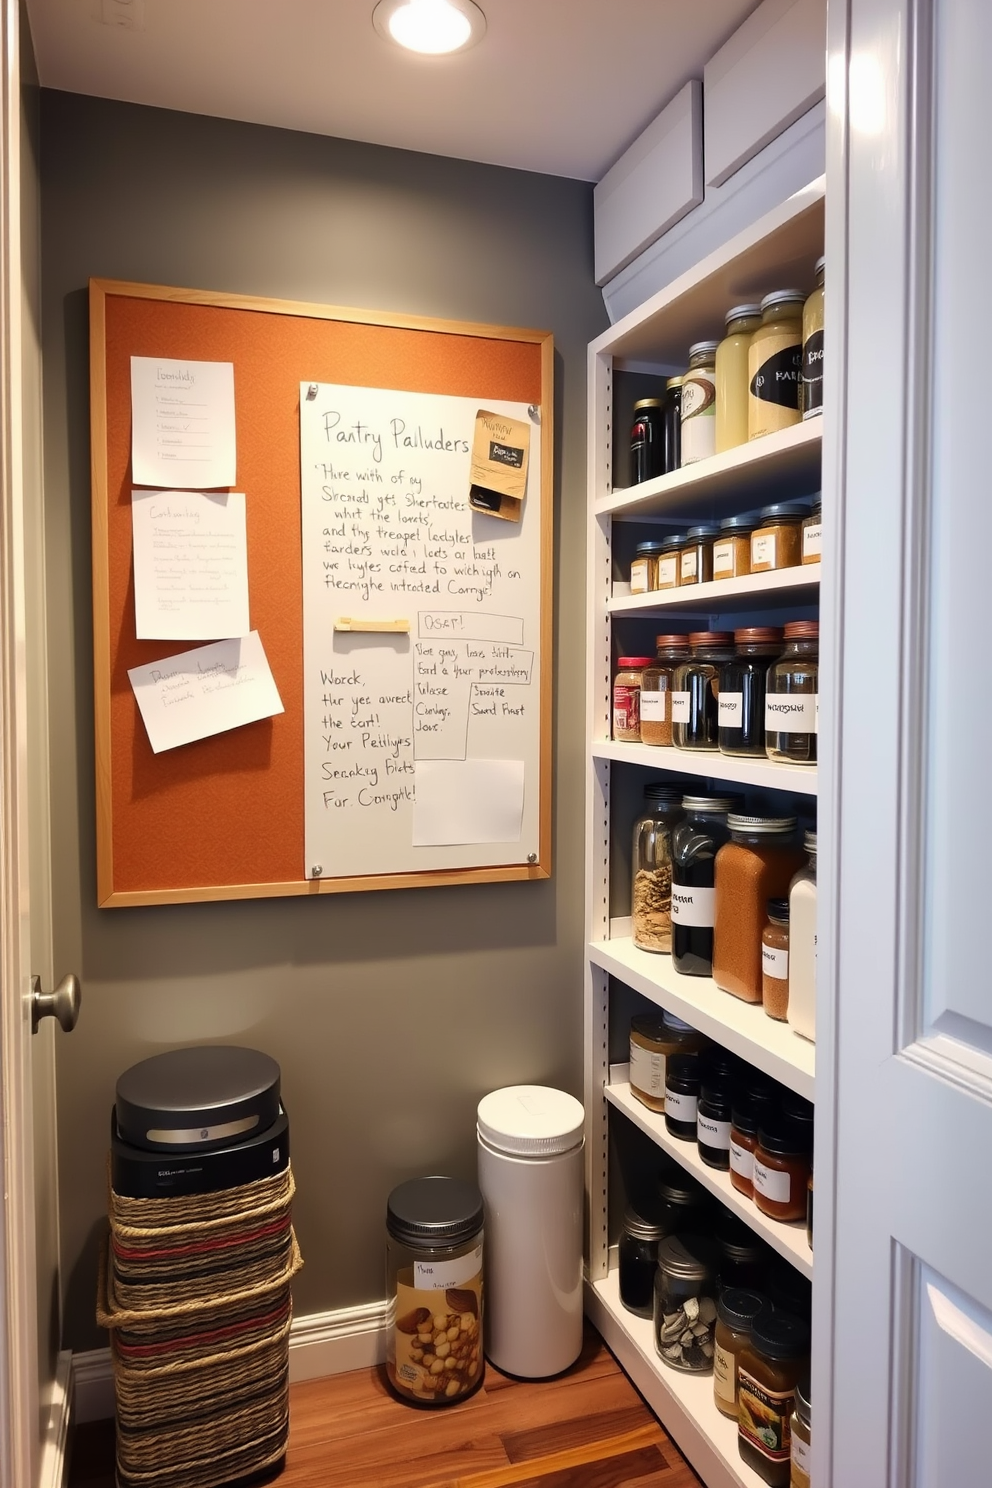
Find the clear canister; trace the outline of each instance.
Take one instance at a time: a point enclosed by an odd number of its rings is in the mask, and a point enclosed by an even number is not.
[[[671,699],[675,669],[678,663],[687,659],[689,654],[689,636],[680,634],[663,634],[656,637],[656,661],[642,673],[640,700],[640,730],[642,743],[658,746],[672,746],[672,724]]]
[[[715,357],[718,343],[714,341],[703,341],[690,346],[689,368],[682,380],[681,403],[681,465],[685,467],[713,455],[715,451],[715,414],[716,388]]]
[[[655,1284],[654,1327],[656,1348],[663,1362],[671,1368],[684,1372],[705,1374],[712,1371],[714,1350],[713,1338],[717,1314],[715,1269],[711,1244],[700,1237],[686,1234],[666,1237],[658,1246],[658,1267]]]
[[[683,816],[681,789],[652,781],[644,789],[645,809],[634,825],[632,857],[632,939],[635,946],[653,952],[670,952],[671,942],[672,829]]]
[[[765,728],[767,757],[775,761],[800,764],[815,764],[817,759],[818,709],[818,622],[811,621],[788,622],[784,628],[785,648],[781,656],[768,670],[765,691]]]
[[[791,426],[801,421],[801,389],[804,292],[797,290],[782,290],[766,295],[761,302],[762,324],[752,335],[749,348],[748,436],[751,440]]]
[[[733,657],[733,636],[728,632],[694,632],[689,635],[691,658],[676,668],[672,701],[673,743],[678,748],[716,751],[718,747],[718,703],[720,666]]]

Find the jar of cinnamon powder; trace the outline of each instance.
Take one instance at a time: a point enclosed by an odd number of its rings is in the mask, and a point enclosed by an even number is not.
[[[720,988],[754,1004],[762,1002],[762,936],[768,899],[786,899],[792,875],[804,864],[805,857],[795,841],[796,817],[777,818],[729,814],[727,822],[732,838],[718,851],[714,866],[714,928],[713,977]]]

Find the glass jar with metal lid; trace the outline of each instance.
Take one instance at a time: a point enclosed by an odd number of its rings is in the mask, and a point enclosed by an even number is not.
[[[761,300],[762,325],[751,335],[748,358],[749,391],[748,404],[748,436],[751,440],[801,422],[802,320],[805,295],[801,290],[788,289],[771,292]]]
[[[715,357],[718,343],[714,341],[702,341],[691,345],[689,353],[689,369],[682,379],[681,406],[681,465],[685,467],[715,454]]]
[[[767,670],[783,650],[783,631],[776,627],[746,627],[734,631],[735,656],[720,667],[718,711],[718,742],[721,753],[734,756],[765,758],[765,686]]]
[[[635,1015],[631,1021],[629,1049],[630,1053],[630,1092],[651,1109],[659,1113],[664,1111],[667,1058],[680,1053],[698,1053],[705,1045],[705,1038],[689,1025],[666,1010]]]
[[[676,588],[679,582],[680,556],[681,550],[686,538],[684,534],[670,536],[662,541],[656,564],[656,576],[655,589],[666,590]]]
[[[640,594],[649,592],[658,588],[657,579],[657,561],[666,544],[659,541],[648,541],[636,544],[635,555],[630,566],[630,594]]]
[[[759,1124],[769,1118],[777,1102],[776,1086],[760,1077],[754,1077],[735,1090],[732,1105],[730,1159],[730,1178],[732,1186],[746,1197],[753,1200],[753,1158],[757,1140]]]
[[[699,1235],[668,1236],[659,1243],[654,1302],[654,1327],[656,1348],[663,1362],[671,1368],[690,1373],[709,1373],[713,1366],[713,1335],[717,1316],[715,1275],[711,1245]]]
[[[669,473],[680,468],[681,462],[681,403],[683,375],[667,378],[665,400],[662,414],[663,455],[662,459],[663,473]]]
[[[633,486],[663,473],[663,447],[662,414],[663,400],[659,398],[643,398],[634,403],[634,416],[630,436],[630,479]]]
[[[623,1226],[618,1245],[619,1290],[621,1302],[628,1311],[645,1318],[651,1318],[658,1245],[664,1234],[663,1227],[654,1219],[646,1218],[630,1205],[623,1216]]]
[[[769,1217],[785,1222],[805,1219],[809,1176],[812,1170],[814,1116],[812,1104],[789,1092],[783,1095],[778,1108],[760,1124],[754,1156],[754,1201],[757,1208]]]
[[[613,736],[615,740],[626,742],[640,742],[640,698],[641,680],[644,669],[652,663],[653,657],[622,657],[618,658],[613,690]]]
[[[814,266],[815,288],[805,301],[802,320],[803,342],[802,381],[802,412],[805,419],[821,414],[823,407],[823,357],[825,257],[820,257]]]
[[[392,1388],[404,1398],[433,1407],[464,1399],[481,1384],[484,1370],[482,1347],[483,1315],[483,1199],[477,1186],[447,1177],[433,1176],[407,1181],[392,1191],[387,1202],[387,1295],[389,1310],[387,1333],[387,1375]]]
[[[769,669],[766,680],[765,715],[766,753],[770,760],[799,764],[815,764],[817,758],[818,710],[818,621],[796,621],[787,623],[784,629],[785,648],[781,656]]]
[[[730,1210],[724,1208],[718,1220],[716,1235],[719,1250],[718,1265],[718,1284],[720,1289],[738,1287],[760,1291],[764,1288],[768,1262],[768,1249],[751,1227]]]
[[[716,852],[730,839],[726,815],[739,807],[741,797],[725,795],[693,795],[683,797],[684,819],[674,827],[672,841],[672,952],[674,969],[683,975],[708,976],[712,973],[714,906],[714,867]]]
[[[762,1002],[762,952],[761,933],[765,923],[767,900],[786,896],[792,876],[805,860],[795,841],[796,820],[795,816],[776,818],[731,813],[728,818],[731,840],[718,851],[715,862],[715,904],[713,978],[720,988],[751,1003]]]
[[[760,303],[736,305],[725,316],[726,335],[717,348],[715,359],[716,405],[715,422],[715,444],[718,453],[748,442],[748,358],[751,335],[762,323]]]
[[[665,1110],[665,1122],[668,1133],[682,1140],[695,1142],[697,1137],[697,1119],[700,1084],[700,1065],[699,1056],[695,1054],[677,1054],[668,1059],[666,1065]]]
[[[758,573],[797,566],[801,563],[803,522],[812,513],[809,502],[780,502],[763,507],[751,536],[751,573]]]
[[[718,698],[720,665],[733,657],[733,640],[730,632],[690,632],[691,658],[676,668],[672,700],[673,742],[677,748],[715,751],[718,747]]]
[[[766,1302],[759,1292],[742,1287],[730,1287],[720,1292],[714,1340],[714,1397],[716,1406],[726,1416],[737,1419],[737,1367],[739,1356],[750,1339],[752,1322]]]
[[[811,1397],[810,1380],[808,1374],[796,1384],[794,1412],[791,1421],[791,1469],[790,1488],[811,1488]]]
[[[641,711],[640,726],[642,743],[659,746],[672,746],[671,696],[675,669],[678,663],[687,659],[689,654],[689,640],[686,634],[664,634],[656,637],[656,661],[642,673],[640,704]]]
[[[713,541],[720,531],[716,524],[702,524],[689,529],[680,552],[679,585],[683,586],[711,581],[713,576],[712,566],[713,560],[712,551]]]
[[[805,1320],[788,1313],[776,1311],[767,1304],[753,1320],[750,1340],[738,1356],[738,1444],[740,1456],[770,1488],[789,1488],[791,1444],[791,1420],[795,1403],[795,1389],[809,1368],[810,1330]]]
[[[720,524],[720,532],[713,542],[713,579],[720,580],[744,576],[750,574],[751,534],[758,521],[756,514],[749,513],[726,518]]]
[[[779,1021],[785,1021],[788,1013],[790,957],[789,902],[787,898],[772,898],[767,903],[767,922],[762,932],[762,1002],[765,1013]]]
[[[644,787],[645,810],[634,825],[632,857],[632,940],[636,947],[655,952],[671,952],[671,884],[672,880],[671,841],[672,828],[682,818],[681,789],[653,781]]]
[[[703,1230],[712,1224],[713,1200],[697,1181],[673,1165],[673,1174],[663,1176],[659,1182],[657,1192],[657,1216],[665,1236]]]
[[[801,564],[819,563],[821,559],[822,545],[822,503],[818,500],[814,503],[811,513],[803,519],[802,528],[802,541]]]

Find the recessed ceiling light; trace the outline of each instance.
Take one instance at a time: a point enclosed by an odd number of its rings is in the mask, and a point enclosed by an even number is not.
[[[480,40],[486,29],[485,15],[472,0],[380,0],[373,12],[373,23],[381,35],[405,48],[422,54],[439,55],[466,50]]]

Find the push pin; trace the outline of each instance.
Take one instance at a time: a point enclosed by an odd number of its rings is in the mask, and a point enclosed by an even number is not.
[[[320,878],[323,872],[322,865],[317,864],[312,866],[311,871],[311,878]]]
[[[532,404],[528,406],[528,414],[533,422],[540,423],[540,406]]]
[[[312,401],[316,399],[318,388],[316,384],[311,383],[308,388],[306,399],[308,401]]]
[[[538,857],[536,853],[532,852],[533,853],[528,854],[527,860],[528,864],[536,864],[538,860]]]

